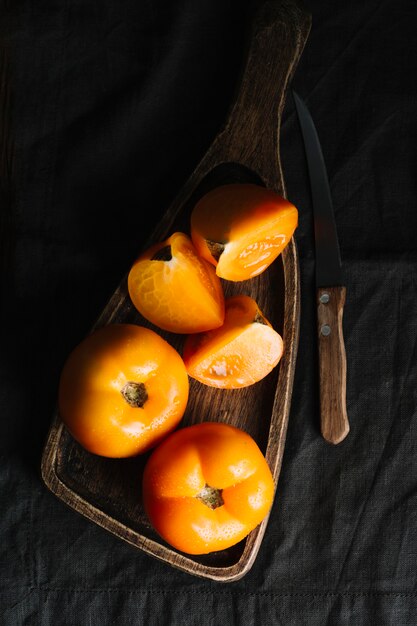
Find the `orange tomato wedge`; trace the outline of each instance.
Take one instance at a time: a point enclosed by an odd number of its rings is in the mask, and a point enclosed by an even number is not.
[[[176,232],[165,241],[150,247],[133,265],[128,276],[128,288],[131,300],[139,312],[148,320],[160,328],[176,333],[195,333],[218,327],[224,322],[224,297],[222,287],[213,267],[205,259],[199,258],[190,238],[182,233]]]
[[[183,358],[189,375],[200,382],[210,386],[229,389],[245,387],[257,382],[270,373],[280,360],[283,352],[283,342],[279,333],[275,331],[269,322],[260,311],[255,300],[245,295],[239,295],[226,300],[225,320],[223,325],[219,328],[196,335],[187,337],[184,347]]]
[[[272,190],[253,184],[231,184],[217,187],[204,196],[194,207],[191,217],[191,237],[199,255],[215,266],[217,275],[221,278],[232,281],[242,281],[253,277],[261,273],[272,263],[288,244],[298,224],[298,212],[295,206]]]

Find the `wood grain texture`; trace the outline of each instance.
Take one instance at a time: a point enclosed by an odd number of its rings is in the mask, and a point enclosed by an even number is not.
[[[285,196],[285,188],[279,156],[279,138],[280,122],[288,85],[302,51],[310,29],[310,16],[293,1],[263,3],[253,27],[251,42],[238,96],[225,125],[160,222],[145,246],[164,239],[175,230],[189,233],[190,213],[197,200],[205,193],[218,185],[236,182],[251,182],[266,186]],[[176,551],[161,540],[150,526],[142,507],[141,478],[147,455],[121,460],[108,459],[89,454],[74,441],[63,425],[57,412],[54,418],[44,450],[41,469],[44,482],[52,492],[74,509],[127,542],[151,555],[191,574],[225,582],[240,579],[251,567],[261,544],[267,523],[267,518],[244,540],[232,548],[200,557],[193,557]],[[299,271],[296,245],[293,238],[282,254],[262,275],[241,283],[222,282],[226,297],[244,292],[256,299],[262,311],[283,337],[285,351],[280,363],[265,379],[247,388],[236,390],[213,389],[191,379],[189,402],[181,426],[207,421],[221,421],[244,429],[254,438],[265,455],[277,484],[281,466],[288,421],[299,333],[300,297]],[[157,331],[181,353],[185,337],[162,331],[143,319],[133,306],[128,295],[125,277],[100,316],[94,328],[117,322],[141,324]]]
[[[333,287],[329,288],[318,288],[317,293],[317,308],[319,363],[320,397],[320,409],[321,431],[324,439],[330,443],[338,444],[345,438],[350,430],[346,407],[346,376],[347,372],[346,355],[343,334],[343,310],[345,302],[346,292],[346,287]]]

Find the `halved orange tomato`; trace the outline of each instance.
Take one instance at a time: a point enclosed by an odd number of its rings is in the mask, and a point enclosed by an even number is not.
[[[60,380],[58,401],[61,418],[74,438],[87,450],[98,455],[117,458],[133,456],[143,452],[156,445],[163,437],[177,426],[183,415],[188,401],[189,385],[187,373],[181,357],[172,346],[152,330],[131,324],[115,324],[100,328],[85,338],[70,354],[63,368]]]
[[[283,342],[281,337],[262,313],[254,299],[245,295],[239,295],[226,299],[225,322],[220,328],[187,337],[184,347],[183,358],[189,375],[208,386],[231,389],[248,386],[257,382],[270,373],[280,360],[283,352]]]
[[[253,184],[229,184],[215,188],[200,199],[193,209],[191,217],[191,237],[199,255],[214,265],[218,276],[229,281],[242,281],[253,277],[264,271],[278,256],[289,242],[298,224],[298,211],[294,205],[272,190]]]
[[[246,537],[269,513],[274,498],[274,481],[266,460],[253,438],[242,430],[223,423],[205,422],[177,430],[166,438],[153,452],[146,464],[143,477],[143,499],[145,510],[155,530],[170,544],[177,549],[190,554],[204,554],[230,547]]]
[[[167,240],[150,247],[133,265],[128,276],[128,288],[131,300],[136,308],[146,319],[162,329],[176,333],[194,333],[218,327],[224,322],[224,297],[221,283],[213,268],[206,260],[199,257],[190,238],[185,233],[175,232]]]

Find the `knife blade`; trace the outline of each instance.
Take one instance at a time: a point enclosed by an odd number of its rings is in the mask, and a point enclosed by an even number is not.
[[[303,141],[309,175],[313,210],[315,245],[315,269],[317,320],[320,400],[320,425],[323,438],[330,443],[337,444],[344,440],[350,429],[346,407],[346,375],[347,371],[346,354],[343,333],[343,313],[346,296],[346,291],[332,201],[326,167],[317,131],[309,111],[302,99],[293,90],[292,92]]]

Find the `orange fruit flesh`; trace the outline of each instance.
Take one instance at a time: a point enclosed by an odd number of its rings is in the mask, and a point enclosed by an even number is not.
[[[190,239],[182,233],[174,233],[170,238],[158,245],[151,248],[135,262],[128,276],[128,287],[131,300],[139,312],[147,319],[162,329],[178,333],[194,333],[218,327],[222,324],[224,317],[224,298],[220,280],[216,275],[213,267],[203,259],[199,258]],[[152,260],[152,256],[160,249],[170,245],[172,258],[168,261]]]
[[[254,300],[246,296],[237,296],[226,301],[226,312],[225,321],[222,327],[196,336],[187,338],[184,348],[184,361],[189,375],[207,385],[227,389],[244,387],[255,383],[262,379],[278,364],[283,352],[283,342],[281,337],[261,314]],[[257,313],[263,322],[255,321]]]
[[[253,277],[263,272],[278,256],[288,244],[294,232],[298,222],[298,214],[295,207],[283,210],[275,219],[262,223],[258,227],[248,234],[237,232],[231,234],[231,241],[225,245],[224,251],[221,255],[216,270],[217,276],[232,281],[242,281]]]
[[[278,363],[282,354],[282,341],[278,334],[268,326],[255,323],[238,332],[234,339],[218,347],[215,352],[211,352],[205,356],[198,354],[185,363],[190,376],[207,385],[222,388],[240,388],[256,383],[267,375]]]
[[[298,224],[298,212],[295,206],[275,192],[256,185],[246,184],[223,185],[211,191],[198,202],[193,211],[191,218],[191,234],[193,242],[199,254],[214,265],[218,276],[227,280],[240,281],[248,279],[264,271],[276,258],[288,244]],[[221,253],[218,259],[213,256],[212,249],[213,244],[221,244]]]

